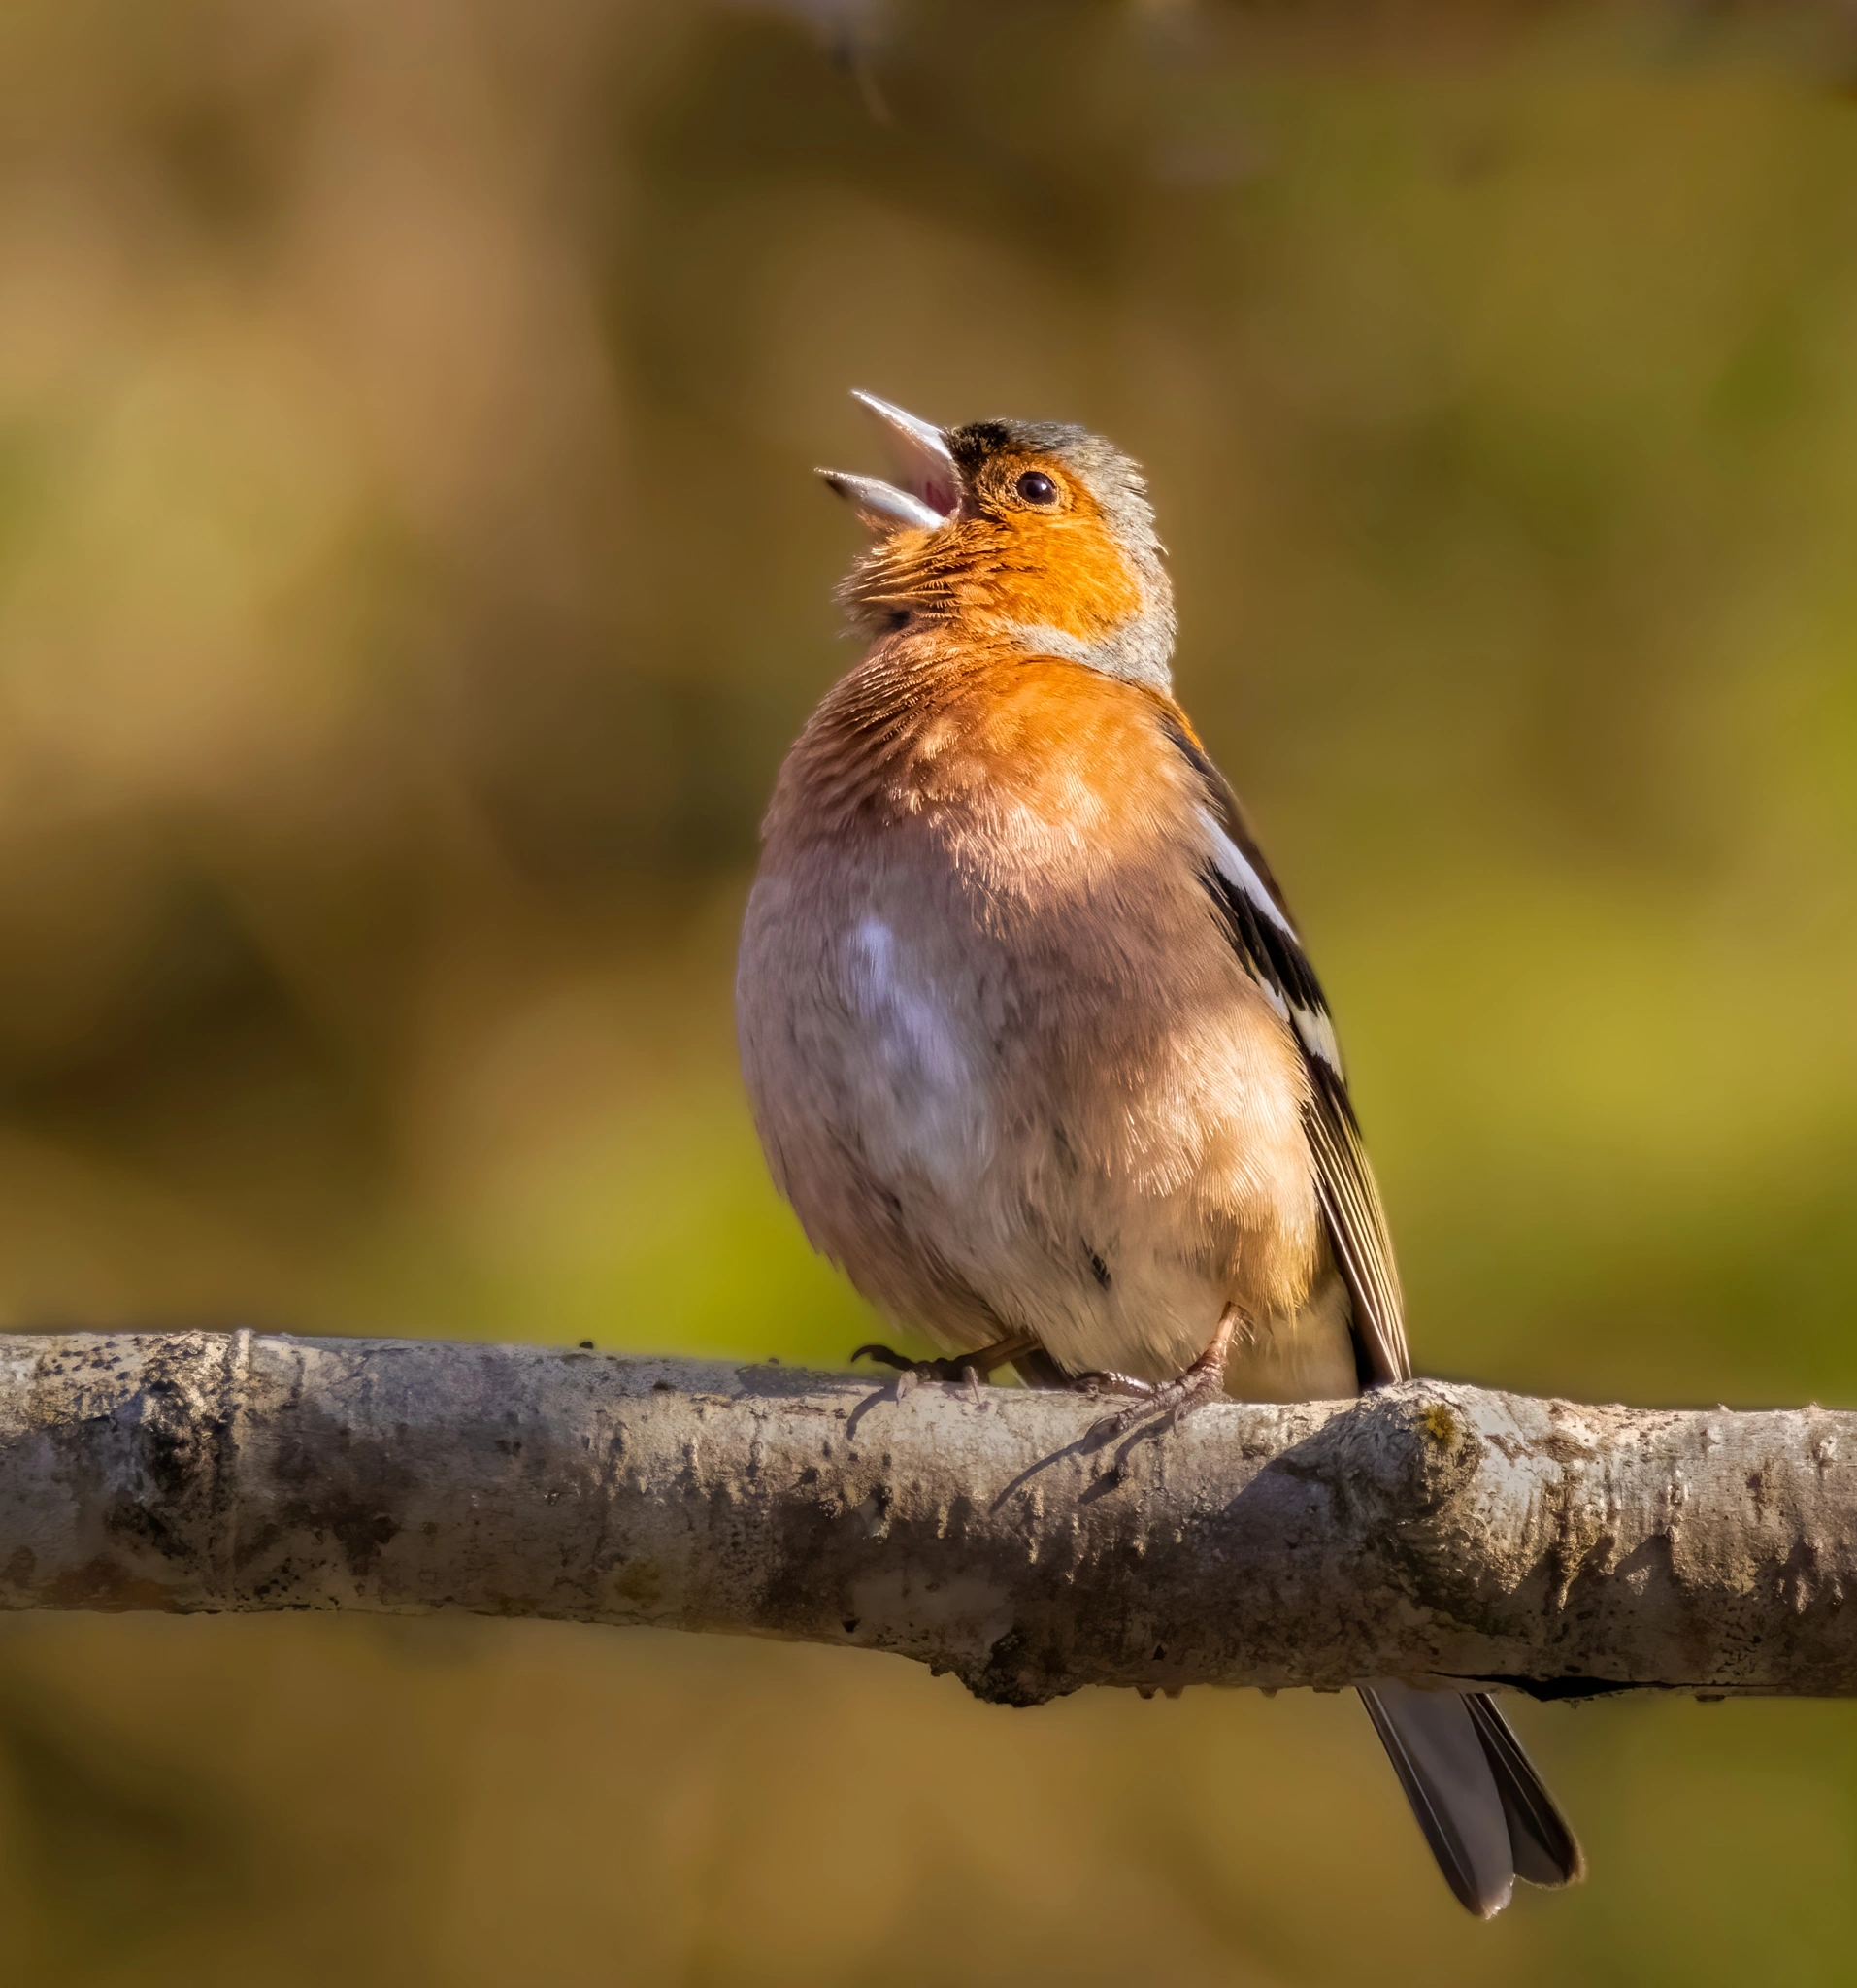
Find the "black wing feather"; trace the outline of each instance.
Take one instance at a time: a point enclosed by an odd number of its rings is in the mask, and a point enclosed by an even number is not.
[[[1273,918],[1243,881],[1209,862],[1201,878],[1247,972],[1285,1014],[1303,1049],[1311,1090],[1304,1120],[1315,1165],[1317,1188],[1332,1246],[1353,1299],[1353,1327],[1357,1371],[1364,1386],[1408,1378],[1411,1372],[1404,1329],[1403,1299],[1384,1212],[1337,1055],[1326,998],[1297,937],[1282,895],[1260,851],[1231,786],[1182,723],[1170,715],[1165,721],[1169,737],[1199,777],[1211,816],[1242,856],[1279,916]]]

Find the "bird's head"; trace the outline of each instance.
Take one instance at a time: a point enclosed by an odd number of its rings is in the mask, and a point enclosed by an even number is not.
[[[893,481],[824,470],[824,480],[854,507],[876,537],[840,590],[854,622],[875,635],[938,624],[1035,653],[1069,658],[1132,680],[1167,688],[1175,627],[1172,597],[1143,477],[1133,461],[1100,438],[1072,425],[993,420],[942,430],[866,393],[855,396],[879,421],[890,453]]]

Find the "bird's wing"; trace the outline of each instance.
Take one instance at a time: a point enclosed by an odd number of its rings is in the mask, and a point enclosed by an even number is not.
[[[1386,1220],[1346,1086],[1336,1035],[1322,989],[1304,952],[1281,894],[1249,830],[1236,796],[1177,708],[1166,708],[1162,718],[1170,740],[1200,779],[1213,852],[1201,874],[1235,948],[1248,973],[1292,1028],[1303,1050],[1311,1091],[1305,1120],[1331,1244],[1352,1295],[1356,1363],[1363,1384],[1379,1384],[1410,1376],[1401,1290]]]

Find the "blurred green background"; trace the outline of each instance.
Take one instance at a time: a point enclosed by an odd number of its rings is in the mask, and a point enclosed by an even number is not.
[[[1857,123],[1851,42],[1833,17],[1692,8],[1057,4],[704,7],[619,0],[16,0],[0,13],[0,1318],[15,1328],[174,1322],[565,1341],[837,1363],[869,1322],[771,1195],[734,1071],[731,954],[762,805],[782,748],[848,651],[828,597],[859,536],[810,469],[879,466],[845,389],[862,384],[940,420],[1001,414],[1088,421],[1148,463],[1181,597],[1181,694],[1253,809],[1334,994],[1402,1249],[1420,1370],[1543,1391],[1665,1403],[1857,1402]],[[1845,1982],[1857,1977],[1857,1706],[1628,1703],[1518,1714],[1588,1841],[1590,1884],[1476,1927],[1447,1901],[1350,1698],[1095,1695],[1014,1713],[879,1656],[527,1624],[50,1617],[0,1620],[0,1914],[9,1978],[45,1983],[1248,1983]]]

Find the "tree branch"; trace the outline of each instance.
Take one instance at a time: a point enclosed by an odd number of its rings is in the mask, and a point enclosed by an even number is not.
[[[1331,1687],[1386,1674],[1500,1680],[1548,1697],[1625,1687],[1826,1695],[1857,1690],[1857,1614],[1841,1605],[1857,1574],[1857,1415],[1817,1409],[1741,1414],[1596,1408],[1414,1381],[1355,1404],[1211,1407],[1170,1433],[1093,1437],[1103,1405],[1061,1393],[896,1385],[781,1369],[423,1342],[296,1340],[239,1332],[0,1338],[0,1607],[191,1612],[319,1608],[472,1612],[755,1634],[891,1650],[953,1673],[983,1699],[1029,1705],[1088,1683],[1170,1690],[1192,1682]]]

